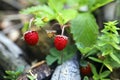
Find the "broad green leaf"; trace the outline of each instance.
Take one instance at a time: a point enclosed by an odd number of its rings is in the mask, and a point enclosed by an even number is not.
[[[63,9],[65,1],[66,0],[59,0],[61,1],[53,0],[48,0],[48,4],[50,8],[51,8],[56,12],[61,11],[59,10]]]
[[[57,50],[54,48],[53,47],[50,51],[50,53],[51,54],[47,55],[46,60],[48,65],[50,65],[55,62],[55,61],[59,59],[59,58],[62,53]]]
[[[45,23],[40,19],[42,18],[36,18],[35,21],[35,25],[38,27],[42,27],[47,23]]]
[[[92,47],[96,42],[96,41],[98,34],[98,25],[96,23],[95,19],[91,13],[83,13],[79,14],[73,21],[72,19],[71,26],[71,32],[73,35],[73,37],[76,43],[77,47],[80,51],[88,47]]]
[[[105,71],[101,73],[100,72],[100,77],[103,78],[105,78],[109,76],[111,72],[107,70]]]
[[[90,59],[96,62],[101,63],[103,62],[99,59],[94,57],[87,57]]]
[[[65,61],[71,58],[76,54],[77,50],[76,46],[74,45],[69,45],[62,51],[64,52],[62,52],[64,57],[64,61]]]
[[[76,17],[77,13],[77,11],[72,9],[65,9],[61,11],[62,16],[64,20],[64,22],[60,24],[64,24]]]
[[[120,60],[117,56],[112,53],[110,55],[112,59],[116,61],[116,62],[120,64]]]
[[[51,14],[51,15],[55,13],[53,11],[49,6],[45,5],[41,5],[43,6],[39,5],[37,6],[33,6],[29,8],[21,10],[20,13],[25,14],[32,14],[37,15],[39,13]]]
[[[96,0],[96,1],[92,7],[91,6],[91,11],[93,11],[109,3],[115,0]]]
[[[66,0],[67,6],[65,6],[69,8],[70,7],[75,8],[79,6],[79,1],[81,0]]]
[[[56,48],[52,48],[50,51],[50,53],[51,54],[47,55],[46,60],[48,65],[50,65],[56,61],[59,63],[57,64],[62,64],[60,63],[64,62],[69,59],[73,57],[75,54],[77,50],[76,46],[74,45],[67,45],[67,46],[64,50],[60,51],[59,52]]]

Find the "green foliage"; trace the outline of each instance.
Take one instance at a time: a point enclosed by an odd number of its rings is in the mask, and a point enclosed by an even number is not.
[[[31,80],[36,80],[36,77],[35,76],[27,75],[28,79]]]
[[[101,7],[115,0],[90,0],[88,1],[92,2],[91,12],[92,11],[93,11],[99,8],[100,7]]]
[[[61,1],[53,0],[48,0],[47,3],[47,5],[40,5],[31,7],[20,11],[21,13],[26,14],[33,14],[35,17],[35,25],[38,26],[44,26],[45,24],[46,23],[42,21],[42,18],[46,17],[47,19],[48,17],[48,21],[52,20],[53,19],[58,21],[59,23],[59,24],[63,25],[69,21],[73,19],[77,16],[78,12],[77,12],[79,9],[81,5],[87,5],[90,10],[88,11],[92,11],[102,6],[103,6],[108,3],[112,1],[113,0],[98,0],[100,1],[96,0],[71,0],[73,1],[69,0],[59,0]],[[68,5],[68,9],[67,7]]]
[[[50,51],[50,53],[51,54],[47,55],[46,60],[47,60],[47,64],[50,65],[56,61],[59,63],[57,64],[60,64],[65,61],[69,59],[73,56],[74,56],[77,50],[76,46],[74,45],[68,45],[63,51],[59,51],[54,48],[53,47]]]
[[[27,31],[28,29],[29,31],[29,23],[25,23],[22,29],[22,31],[23,33]]]
[[[110,21],[112,22],[105,23],[105,28],[100,32],[102,32],[100,36],[99,36],[96,45],[95,43],[95,48],[93,49],[97,49],[100,54],[101,52],[101,56],[105,57],[104,58],[103,60],[97,57],[98,58],[94,57],[89,57],[90,59],[96,62],[102,63],[111,71],[114,69],[112,68],[116,68],[120,67],[120,59],[119,50],[120,52],[119,43],[120,45],[118,30],[120,30],[120,28],[118,28],[115,26],[119,23],[116,21]]]
[[[95,19],[91,13],[83,13],[79,14],[73,21],[72,19],[71,26],[71,32],[73,35],[73,37],[77,46],[77,47],[82,53],[86,53],[90,50],[91,50],[92,47],[96,42],[98,34],[98,25],[96,23]]]
[[[17,78],[18,78],[21,73],[22,75],[23,69],[24,71],[24,67],[22,66],[18,68],[17,67],[16,71],[11,71],[9,70],[5,71],[7,75],[3,77],[5,78],[3,79],[13,80],[17,80]]]
[[[111,80],[107,77],[109,76],[111,72],[108,70],[106,70],[102,72],[103,66],[101,68],[99,72],[99,74],[96,68],[92,63],[91,65],[93,76],[93,80]]]
[[[83,80],[89,80],[89,79],[86,75]]]

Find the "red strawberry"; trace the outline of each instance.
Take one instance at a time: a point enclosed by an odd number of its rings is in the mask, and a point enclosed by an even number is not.
[[[35,31],[27,31],[24,35],[24,39],[26,42],[28,44],[34,46],[32,45],[36,45],[39,39],[38,33]]]
[[[85,75],[90,75],[91,73],[91,68],[89,63],[88,63],[85,65],[80,67],[80,71],[82,75],[87,76]]]
[[[68,37],[61,35],[56,35],[54,40],[54,44],[57,50],[61,51],[62,50],[66,47],[68,41]]]

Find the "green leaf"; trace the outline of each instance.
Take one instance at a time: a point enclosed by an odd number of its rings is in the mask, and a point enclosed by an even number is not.
[[[55,61],[59,59],[59,58],[62,53],[57,50],[54,48],[53,47],[50,51],[50,53],[51,54],[47,55],[46,60],[48,65],[50,65],[55,62]]]
[[[113,42],[110,43],[115,49],[120,50],[120,46],[117,44]]]
[[[39,5],[37,6],[33,6],[26,9],[21,10],[20,13],[25,14],[32,14],[36,15],[40,13],[43,13],[53,15],[54,13],[52,9],[48,6],[46,5],[41,5],[43,6]]]
[[[35,77],[30,75],[27,75],[27,77],[31,80],[35,80]]]
[[[64,21],[62,22],[59,21],[63,21],[58,19],[58,21],[60,24],[64,24],[76,17],[77,13],[77,11],[72,9],[65,9],[61,11],[61,17],[62,17]]]
[[[89,79],[86,75],[83,80],[89,80]]]
[[[97,53],[98,51],[98,50],[94,48],[90,50],[85,56],[86,57],[90,57],[88,56],[93,55]]]
[[[117,56],[112,53],[110,55],[112,59],[116,61],[116,62],[120,64],[120,60]]]
[[[113,47],[109,45],[106,45],[101,47],[102,55],[103,56],[105,56],[113,53]]]
[[[46,60],[48,65],[50,65],[54,63],[56,61],[59,63],[57,64],[62,64],[60,63],[64,62],[69,59],[73,57],[75,54],[77,50],[76,46],[74,45],[67,45],[67,46],[64,50],[60,51],[59,52],[56,48],[52,48],[50,51],[50,53],[51,54],[47,55]]]
[[[73,8],[74,7],[78,7],[79,5],[79,1],[81,0],[66,0],[67,6]]]
[[[96,62],[101,63],[103,62],[99,59],[94,57],[87,57],[90,59]]]
[[[65,0],[59,0],[61,1],[53,0],[48,0],[48,5],[56,12],[60,11],[64,6]]]
[[[74,56],[77,51],[77,49],[75,45],[69,45],[62,51],[63,56],[64,56],[63,61],[64,63],[67,59],[68,60]]]
[[[12,71],[8,70],[4,72],[9,75],[14,75],[15,73],[15,71]]]
[[[109,64],[105,62],[103,63],[112,73],[113,69],[112,66]]]
[[[40,19],[42,18],[36,18],[35,21],[35,25],[39,27],[39,26],[42,27],[47,23],[45,23]]]
[[[22,33],[25,33],[29,28],[29,23],[27,22],[25,23],[24,24],[24,25],[22,29]]]
[[[92,64],[90,64],[92,72],[94,75],[95,76],[99,76],[97,72],[97,71],[96,67]]]
[[[102,78],[105,78],[109,76],[111,72],[107,70],[103,72],[100,74],[101,79]]]
[[[96,1],[92,7],[91,6],[91,11],[93,11],[109,3],[115,0],[96,0]]]
[[[18,68],[17,66],[16,72],[23,72],[25,68],[25,66],[19,66]]]
[[[71,26],[71,32],[73,35],[73,37],[76,43],[77,47],[80,51],[86,48],[87,47],[92,47],[96,42],[96,41],[98,34],[98,25],[96,23],[95,19],[92,14],[88,13],[83,13],[79,14],[73,21],[72,19]]]

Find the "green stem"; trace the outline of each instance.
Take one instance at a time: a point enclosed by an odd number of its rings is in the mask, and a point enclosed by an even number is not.
[[[104,66],[104,65],[103,63],[100,69],[99,74],[100,75],[101,74]]]

